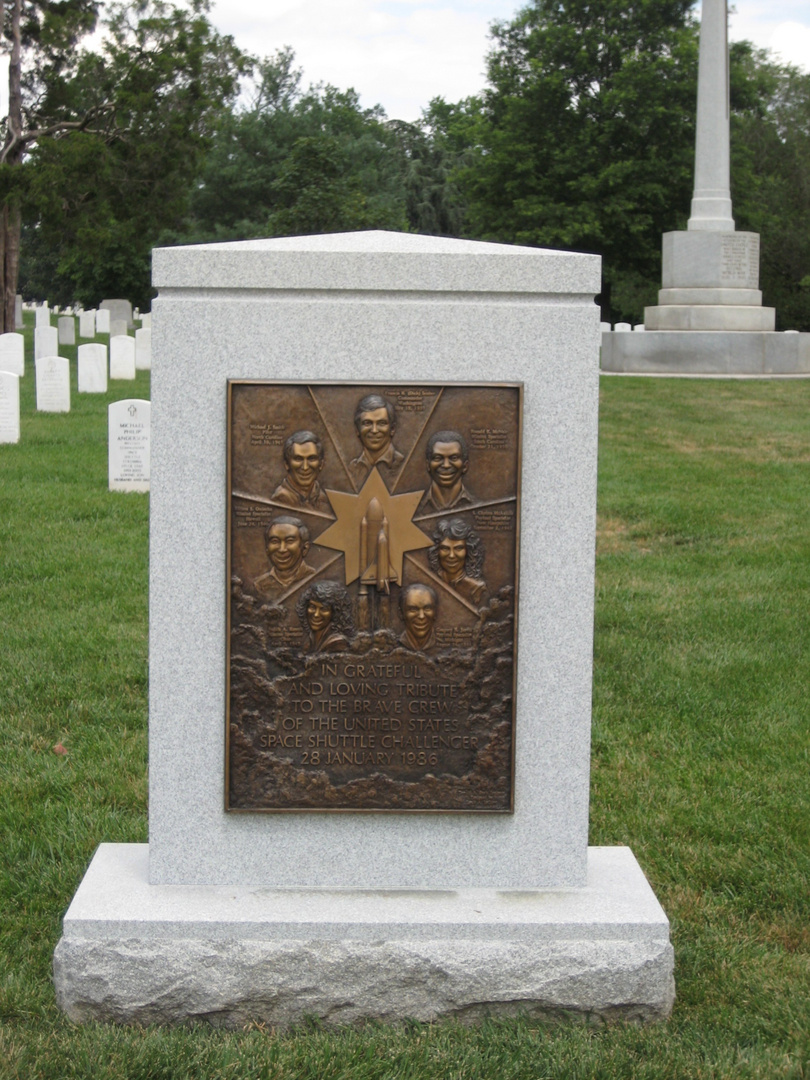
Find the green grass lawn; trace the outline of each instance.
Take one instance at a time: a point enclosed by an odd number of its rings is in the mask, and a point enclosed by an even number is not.
[[[547,1078],[810,1078],[810,874],[808,688],[810,670],[810,381],[742,382],[604,378],[601,410],[591,843],[631,845],[672,921],[678,998],[672,1020],[656,1027],[547,1025],[522,1020],[490,1022],[471,1030],[454,1024],[377,1026],[331,1032],[314,1027],[280,1036],[259,1028],[228,1033],[200,1026],[173,1030],[73,1026],[56,1010],[49,971],[62,917],[98,842],[146,840],[147,574],[148,497],[107,492],[106,405],[119,397],[148,397],[148,374],[113,386],[107,395],[77,395],[73,362],[73,411],[65,416],[34,413],[33,364],[29,362],[22,388],[22,442],[0,448],[0,852],[0,1078],[271,1078],[275,1080],[543,1080]]]

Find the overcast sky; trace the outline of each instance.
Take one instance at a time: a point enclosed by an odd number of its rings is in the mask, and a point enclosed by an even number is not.
[[[390,117],[414,121],[433,96],[456,100],[479,91],[485,84],[485,57],[488,46],[488,28],[494,20],[509,19],[521,5],[519,0],[216,0],[211,17],[220,30],[233,35],[240,46],[263,56],[286,44],[293,48],[306,83],[324,81],[342,88],[355,87],[364,105],[382,104]],[[779,51],[783,58],[810,71],[810,0],[738,0],[730,21],[732,39],[746,38]]]
[[[211,18],[220,31],[233,35],[239,47],[258,55],[268,55],[285,45],[292,47],[306,84],[326,81],[342,89],[354,87],[366,107],[381,103],[390,118],[415,120],[435,95],[453,101],[478,92],[485,84],[485,56],[489,46],[488,29],[493,21],[510,19],[521,5],[520,0],[215,0]],[[732,39],[746,38],[778,52],[783,59],[810,71],[810,0],[738,0],[730,21]],[[7,57],[0,57],[0,115],[7,110]]]

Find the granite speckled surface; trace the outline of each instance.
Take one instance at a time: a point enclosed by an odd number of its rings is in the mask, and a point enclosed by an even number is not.
[[[587,848],[598,398],[599,260],[594,257],[421,237],[369,233],[156,251],[153,354],[150,615],[150,845],[101,845],[69,910],[53,961],[57,1001],[72,1020],[179,1023],[195,1018],[234,1028],[253,1020],[281,1029],[314,1014],[325,1024],[526,1014],[655,1020],[668,1016],[675,996],[669,925],[629,848]],[[524,382],[525,386],[514,814],[412,813],[225,813],[224,808],[227,379],[285,380]]]
[[[371,231],[156,249],[153,254],[153,284],[161,291],[181,289],[249,290],[264,289],[328,291],[450,293],[479,295],[483,292],[591,297],[601,289],[599,257],[534,248],[380,231]]]
[[[122,1023],[174,1023],[194,1018],[233,1028],[255,1020],[280,1029],[315,1014],[328,1024],[409,1018],[430,1021],[451,1017],[472,1022],[489,1015],[583,1014],[589,1018],[663,1019],[670,1013],[674,999],[673,958],[666,919],[629,848],[591,848],[586,887],[576,891],[440,890],[407,891],[319,890],[273,890],[253,887],[157,886],[148,884],[146,845],[101,845],[68,912],[53,964],[58,1004],[74,1021],[107,1020]]]
[[[155,277],[161,291],[153,306],[152,447],[150,624],[150,873],[152,882],[382,888],[447,887],[537,888],[584,885],[586,871],[595,517],[599,312],[592,299],[600,281],[598,257],[431,238],[368,233],[156,251]],[[225,814],[224,787],[226,540],[226,381],[230,378],[373,381],[521,381],[525,382],[515,815],[435,814]],[[283,287],[260,288],[258,282],[276,280],[283,269]],[[464,292],[447,293],[452,282],[463,282]],[[542,280],[542,294],[530,291],[533,280]],[[443,262],[448,276],[434,284]],[[337,291],[325,291],[332,273]]]

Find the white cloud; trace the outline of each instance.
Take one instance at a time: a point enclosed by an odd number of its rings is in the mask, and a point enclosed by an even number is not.
[[[285,45],[294,49],[298,66],[304,68],[304,82],[329,82],[343,89],[354,86],[365,106],[381,103],[390,117],[414,121],[435,95],[453,101],[478,92],[485,86],[486,53],[491,43],[487,32],[492,21],[511,19],[524,0],[269,0],[216,0],[210,17],[221,32],[232,34],[240,47],[259,55],[268,55]],[[773,48],[784,59],[810,71],[810,0],[736,0],[729,22],[732,40],[747,38],[759,46]],[[4,91],[0,88],[0,109]]]
[[[778,24],[771,37],[770,46],[780,57],[784,62],[793,64],[806,71],[810,70],[810,26],[790,21]]]
[[[730,16],[730,35],[733,40],[749,39],[760,47],[773,49],[783,60],[810,71],[810,0],[767,0],[739,0]]]
[[[264,0],[218,0],[211,17],[219,28],[234,35],[241,46],[265,55],[286,44],[292,47],[308,81],[328,81],[342,88],[354,86],[366,106],[380,102],[392,118],[415,119],[434,95],[456,100],[479,91],[485,86],[486,53],[490,45],[488,30],[492,21],[511,18],[522,5],[520,0],[276,0],[271,6]],[[731,38],[748,38],[760,46],[778,48],[785,59],[810,69],[810,0],[737,0],[735,13],[731,15]]]
[[[366,107],[381,102],[390,117],[415,120],[431,98],[441,95],[453,101],[478,91],[485,85],[485,55],[489,45],[488,30],[491,20],[510,16],[513,4],[480,0],[432,2],[428,0],[400,0],[388,3],[377,0],[281,0],[270,8],[253,0],[219,1],[212,13],[213,22],[222,30],[233,35],[239,44],[263,56],[286,44],[294,49],[298,65],[304,69],[305,82],[327,81],[342,88],[354,86]]]

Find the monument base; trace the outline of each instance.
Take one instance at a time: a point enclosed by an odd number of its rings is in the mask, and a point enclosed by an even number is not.
[[[756,305],[743,306],[695,304],[669,305],[644,307],[644,325],[646,331],[693,331],[775,332],[775,309]]]
[[[643,373],[746,374],[770,375],[810,373],[810,333],[691,331],[653,331],[641,333],[619,333],[606,330],[602,335],[601,370],[609,372]]]
[[[313,1015],[331,1026],[362,1021],[437,1020],[450,1017],[472,1022],[490,1015],[576,1015],[591,1020],[620,1017],[644,1022],[667,1018],[674,1002],[673,955],[667,919],[629,848],[589,848],[587,887],[572,891],[270,889],[265,887],[149,885],[147,845],[102,844],[94,858],[64,919],[64,930],[53,960],[58,1005],[76,1022],[99,1020],[128,1024],[177,1023],[198,1019],[223,1027],[238,1027],[255,1020],[281,1029]]]

